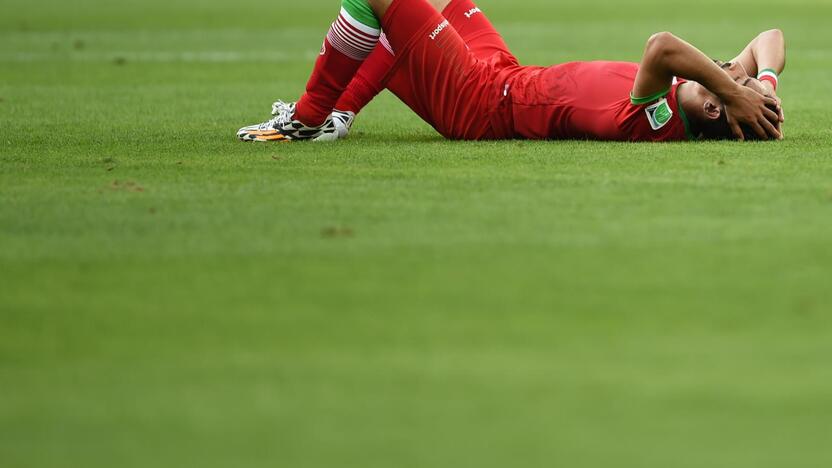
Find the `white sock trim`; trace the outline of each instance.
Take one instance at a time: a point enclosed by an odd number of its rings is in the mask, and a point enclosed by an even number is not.
[[[372,51],[378,42],[381,31],[362,24],[350,16],[348,12],[342,8],[341,13],[331,27],[327,35],[328,40],[336,50],[349,57],[356,60],[364,60]]]

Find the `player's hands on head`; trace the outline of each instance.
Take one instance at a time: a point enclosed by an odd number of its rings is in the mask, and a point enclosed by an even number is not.
[[[745,139],[742,129],[743,124],[747,125],[760,139],[767,140],[771,138],[782,139],[782,135],[778,128],[780,123],[780,115],[769,107],[776,108],[779,104],[775,98],[766,96],[747,86],[738,86],[735,94],[724,99],[728,123],[735,137],[741,141]]]
[[[785,118],[783,109],[782,104],[782,100],[777,96],[776,91],[773,84],[772,85],[769,81],[760,82],[764,90],[763,93],[766,96],[771,97],[777,101],[777,111],[779,115],[780,124],[785,123]]]
[[[785,122],[784,114],[782,106],[782,100],[777,95],[773,84],[769,81],[761,81],[752,77],[747,77],[744,83],[744,85],[754,90],[767,97],[771,97],[777,101],[777,112],[779,116],[779,123],[781,124]]]
[[[777,127],[781,134],[781,140],[785,135],[783,129],[783,123],[785,122],[785,118],[784,111],[782,105],[782,100],[776,95],[776,91],[774,90],[773,85],[769,85],[767,81],[762,83],[765,90],[763,93],[766,96],[772,98],[777,102],[776,107],[779,119]]]

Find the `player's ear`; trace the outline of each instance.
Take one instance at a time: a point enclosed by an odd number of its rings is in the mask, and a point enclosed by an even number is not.
[[[711,100],[710,99],[706,99],[703,106],[704,114],[708,120],[718,120],[722,114],[722,108]]]

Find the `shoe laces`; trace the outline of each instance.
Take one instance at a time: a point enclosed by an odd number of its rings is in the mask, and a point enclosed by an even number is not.
[[[295,103],[287,103],[280,100],[272,104],[272,112],[273,118],[264,124],[265,127],[272,128],[280,128],[291,122],[292,122],[295,111]]]
[[[272,115],[277,116],[281,114],[289,113],[289,112],[293,113],[296,107],[294,102],[288,103],[281,100],[278,100],[272,104]]]

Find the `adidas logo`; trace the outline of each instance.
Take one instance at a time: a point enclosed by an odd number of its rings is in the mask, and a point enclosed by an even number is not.
[[[478,13],[481,13],[481,9],[478,7],[474,7],[476,8],[473,8],[467,12],[464,13],[465,17],[469,19],[473,16]]]
[[[449,22],[448,20],[444,20],[443,22],[439,24],[435,30],[430,34],[430,39],[433,40],[445,29],[449,26]]]

